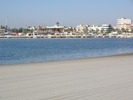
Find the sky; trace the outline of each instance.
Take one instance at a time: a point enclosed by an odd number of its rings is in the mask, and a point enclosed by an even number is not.
[[[124,16],[125,17],[128,19],[132,19],[133,21],[133,0],[0,0],[0,13],[1,11],[0,18],[0,25],[1,25],[5,26],[6,24],[7,16],[8,18],[8,26],[12,28],[18,28],[22,27],[25,28],[29,26],[36,26],[36,27],[40,25],[47,26],[52,26],[56,24],[57,21],[58,23],[59,21],[60,25],[69,27],[70,26],[75,27],[80,24],[84,24],[83,25],[87,24],[91,26],[94,24],[100,25],[105,24],[111,24],[112,26],[116,26],[116,21]]]

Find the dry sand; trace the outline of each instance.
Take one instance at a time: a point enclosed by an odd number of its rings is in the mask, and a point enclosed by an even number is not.
[[[39,62],[37,63],[20,64],[12,65],[4,65],[0,66],[0,100],[133,100],[133,54],[121,54],[123,55],[118,55],[106,57],[91,58],[83,59],[68,60],[60,61]]]

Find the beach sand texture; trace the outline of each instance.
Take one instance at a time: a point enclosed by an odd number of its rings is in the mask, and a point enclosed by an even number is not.
[[[1,65],[0,68],[0,100],[133,100],[133,54],[121,54],[123,55],[118,55],[106,57],[89,58],[83,59],[66,60],[62,61],[51,61],[47,62],[29,63],[25,64],[5,65]]]

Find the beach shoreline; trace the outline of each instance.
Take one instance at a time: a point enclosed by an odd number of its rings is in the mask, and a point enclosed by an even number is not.
[[[24,63],[10,64],[0,65],[0,67],[3,66],[7,66],[5,65],[9,66],[7,65],[13,65],[26,64],[39,63],[47,63],[56,62],[65,61],[76,60],[80,60],[89,59],[87,60],[97,58],[109,57],[120,56],[132,56],[133,54],[133,53],[126,53],[122,54],[118,54],[105,56],[96,57],[82,58],[72,59],[58,60],[45,61],[39,62],[34,62]]]
[[[111,55],[113,56],[99,57],[90,58],[76,59],[69,60],[55,61],[43,62],[27,63],[23,64],[5,65],[0,66],[0,100],[78,100],[132,100],[133,96],[132,94],[133,92],[133,66],[132,68],[133,62],[133,53],[127,53],[129,54]]]

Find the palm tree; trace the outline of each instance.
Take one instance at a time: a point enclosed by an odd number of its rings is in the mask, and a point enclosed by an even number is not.
[[[111,30],[111,31],[115,32],[116,31],[113,27]]]
[[[126,31],[123,27],[122,30],[121,28],[122,32],[126,32]]]
[[[115,30],[119,33],[121,33],[121,30],[117,28]]]
[[[85,35],[86,30],[84,28],[83,31]]]
[[[126,29],[126,32],[129,32],[129,29]]]
[[[106,32],[108,35],[110,32],[109,28]]]
[[[30,28],[30,26],[27,27]]]
[[[64,30],[64,28],[61,28],[62,33]]]
[[[99,31],[98,27],[96,30],[96,33],[100,32]]]
[[[34,26],[35,30],[37,29],[36,26]]]
[[[40,29],[41,29],[41,26],[37,27]]]
[[[78,33],[80,33],[80,29],[78,29]]]
[[[120,29],[117,28],[114,30],[118,31]]]
[[[74,28],[75,33],[76,31],[76,29]]]
[[[103,33],[104,29],[105,28],[102,28],[101,33]]]
[[[90,28],[89,33],[92,33],[92,30]]]
[[[59,22],[57,22],[56,25],[59,26]]]

